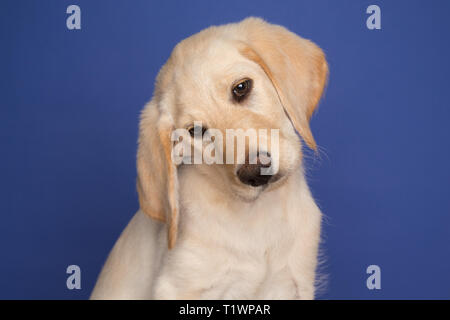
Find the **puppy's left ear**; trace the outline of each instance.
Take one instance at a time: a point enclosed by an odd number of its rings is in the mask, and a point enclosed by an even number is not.
[[[310,129],[309,122],[310,118],[317,106],[327,80],[328,72],[328,67],[323,51],[316,45],[310,41],[300,37],[281,26],[270,24],[259,18],[248,18],[237,25],[240,30],[239,34],[244,36],[244,44],[240,50],[241,54],[260,65],[272,82],[278,94],[285,111],[295,128],[309,147],[316,151],[316,144]]]

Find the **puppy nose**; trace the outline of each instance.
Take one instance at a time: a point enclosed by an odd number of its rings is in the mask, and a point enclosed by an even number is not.
[[[237,172],[237,176],[242,183],[255,187],[261,186],[267,184],[272,176],[266,174],[262,174],[261,171],[264,168],[269,168],[271,165],[270,159],[270,155],[268,155],[269,159],[266,160],[264,164],[260,162],[261,157],[258,155],[256,164],[249,164],[248,161],[239,168]]]

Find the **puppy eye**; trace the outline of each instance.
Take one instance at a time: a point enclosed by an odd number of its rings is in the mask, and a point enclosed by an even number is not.
[[[207,129],[208,128],[206,128],[202,126],[191,126],[188,130],[189,133],[191,137],[193,137],[195,136],[195,132],[201,132],[202,136],[204,135]]]
[[[240,102],[241,101],[248,95],[252,88],[252,80],[250,79],[242,79],[244,80],[240,80],[237,84],[233,86],[232,91],[233,97],[236,101]]]

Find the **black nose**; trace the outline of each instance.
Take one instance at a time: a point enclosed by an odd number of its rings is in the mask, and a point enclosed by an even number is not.
[[[256,187],[261,186],[267,184],[272,176],[266,174],[262,174],[261,171],[264,168],[269,168],[271,165],[271,163],[266,164],[262,164],[260,161],[259,155],[256,164],[250,164],[246,163],[241,166],[237,171],[237,175],[239,179],[242,183]]]

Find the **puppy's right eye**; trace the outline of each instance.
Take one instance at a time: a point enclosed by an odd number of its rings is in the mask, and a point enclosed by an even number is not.
[[[196,132],[201,132],[201,134],[202,138],[207,129],[205,127],[201,126],[193,126],[189,128],[188,131],[191,137],[194,137]]]

